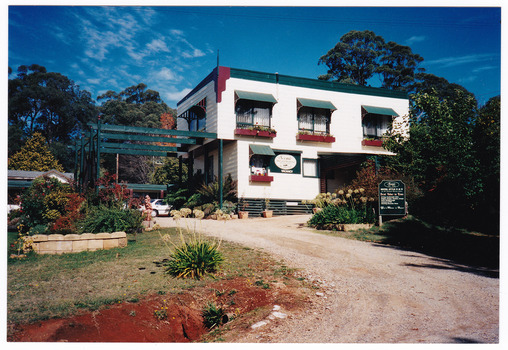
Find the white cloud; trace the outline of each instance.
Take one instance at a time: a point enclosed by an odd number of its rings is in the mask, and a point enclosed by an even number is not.
[[[146,46],[148,50],[149,51],[154,53],[161,52],[168,52],[170,51],[167,45],[163,40],[159,39],[153,39],[152,42],[148,43]]]
[[[426,40],[427,39],[426,36],[422,35],[420,36],[413,36],[406,40],[405,42],[407,46],[411,46],[413,44],[418,42],[422,42]]]
[[[448,68],[464,64],[472,63],[476,63],[480,62],[489,61],[495,58],[495,55],[491,54],[470,54],[472,55],[467,55],[455,57],[447,57],[439,59],[424,62],[428,65],[438,65],[444,68]]]
[[[166,67],[164,67],[159,70],[159,71],[155,73],[155,78],[159,80],[171,81],[180,80],[180,79],[181,78],[174,74],[174,72],[170,69]]]
[[[184,88],[183,90],[179,91],[166,91],[161,93],[162,97],[163,95],[163,100],[168,101],[174,101],[178,102],[179,101],[184,97],[191,91],[193,91],[189,88]]]

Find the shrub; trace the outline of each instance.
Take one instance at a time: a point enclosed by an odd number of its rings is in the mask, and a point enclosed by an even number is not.
[[[220,243],[204,241],[201,237],[188,242],[184,242],[180,247],[175,247],[166,264],[166,272],[171,275],[178,278],[184,278],[188,277],[196,279],[202,278],[205,274],[209,274],[217,271],[218,267],[223,263],[224,259],[222,254],[219,250]]]
[[[126,209],[110,208],[103,206],[96,207],[92,207],[83,221],[79,224],[81,232],[95,233],[104,232],[115,232],[119,231],[132,232],[136,231],[141,228],[143,219],[140,211],[132,209]]]
[[[319,212],[313,215],[313,217],[309,220],[308,225],[312,227],[316,227],[318,229],[336,229],[338,225],[347,224],[374,223],[376,219],[376,215],[372,209],[367,207],[363,207],[358,209],[353,208],[349,208],[345,206],[333,205],[329,205]]]
[[[203,322],[206,328],[211,329],[224,323],[227,322],[227,316],[225,312],[221,307],[217,307],[215,303],[209,301],[203,309],[202,314],[203,318]]]

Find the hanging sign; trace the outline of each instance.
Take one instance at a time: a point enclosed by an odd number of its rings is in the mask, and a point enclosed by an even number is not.
[[[388,215],[406,215],[406,200],[405,185],[402,181],[398,180],[383,180],[379,185],[378,189],[379,197],[379,215],[383,216]]]

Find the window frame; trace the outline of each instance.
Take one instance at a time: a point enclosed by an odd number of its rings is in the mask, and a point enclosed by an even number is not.
[[[330,133],[331,120],[332,110],[325,108],[319,108],[313,107],[303,106],[298,109],[297,113],[298,129],[299,132],[310,132],[313,134],[320,135],[325,134],[329,135]],[[301,125],[301,117],[302,119],[301,113],[308,111],[311,112],[312,120],[312,129],[302,128]],[[323,115],[326,119],[326,132],[320,131],[316,131],[316,116],[323,117]],[[321,111],[326,112],[323,114],[319,114],[315,112]]]
[[[235,110],[236,128],[240,128],[238,129],[253,127],[257,126],[265,128],[271,129],[272,123],[273,107],[273,103],[269,102],[253,100],[243,99],[238,99],[235,103]],[[262,125],[254,123],[255,114],[253,109],[258,108],[268,109],[269,113],[268,118],[268,125]],[[249,112],[251,122],[249,123],[243,122],[239,122],[238,104],[245,104],[249,103],[250,107],[245,110]],[[246,112],[242,113],[246,115]]]
[[[320,178],[319,159],[317,158],[302,158],[302,176],[306,178]],[[315,162],[316,170],[316,174],[314,175],[306,175],[305,170],[305,162],[307,161],[311,161]]]

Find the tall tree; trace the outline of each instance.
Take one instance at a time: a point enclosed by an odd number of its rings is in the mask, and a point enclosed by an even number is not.
[[[103,123],[118,125],[135,126],[139,127],[158,128],[164,127],[161,121],[161,116],[168,114],[172,117],[177,113],[165,104],[160,97],[158,92],[147,88],[145,84],[141,83],[127,88],[119,93],[112,91],[107,91],[105,94],[98,96],[97,100],[103,104],[99,107]],[[156,165],[154,161],[153,157],[143,156],[121,155],[119,158],[119,180],[134,183],[149,183]],[[113,155],[107,155],[103,157],[103,164],[107,171],[115,174],[116,168],[116,161]],[[167,120],[163,118],[162,121],[168,122]]]
[[[379,58],[382,54],[385,42],[383,38],[368,30],[362,31],[353,30],[343,35],[333,49],[329,50],[327,54],[322,56],[319,60],[318,64],[324,64],[328,67],[328,71],[326,75],[318,76],[322,80],[333,80],[344,83],[351,83],[361,85],[367,85],[367,81],[372,78],[379,66]]]
[[[499,95],[490,99],[479,111],[477,119],[474,128],[473,134],[475,145],[476,157],[479,162],[479,171],[478,175],[483,181],[483,191],[479,195],[480,209],[480,213],[482,217],[486,218],[485,223],[489,225],[492,231],[499,231],[500,197],[500,145],[501,137],[500,132],[501,100]]]
[[[376,72],[380,74],[382,78],[382,87],[385,88],[395,90],[406,90],[414,83],[418,73],[423,73],[425,69],[419,68],[419,64],[424,60],[421,56],[412,52],[411,47],[400,45],[392,41],[385,44],[383,52],[380,58],[380,65],[377,69]]]
[[[419,93],[413,96],[409,122],[409,138],[402,128],[392,127],[391,135],[384,145],[388,150],[395,152],[396,156],[387,159],[390,165],[403,173],[412,177],[424,194],[423,200],[413,207],[419,215],[433,221],[438,220],[442,223],[456,225],[469,225],[474,214],[478,207],[477,196],[482,190],[482,181],[478,175],[479,167],[479,162],[475,154],[473,138],[473,125],[476,113],[476,101],[472,95],[458,89],[455,93],[457,100],[442,100],[437,94]]]
[[[47,140],[49,144],[56,142],[68,143],[74,134],[85,126],[87,122],[93,119],[96,114],[95,106],[89,92],[80,90],[78,86],[68,78],[60,73],[48,72],[45,67],[34,64],[30,66],[19,66],[17,77],[9,80],[9,101],[8,105],[9,125],[14,126],[22,130],[25,136],[30,136],[36,131],[40,132]]]
[[[44,137],[41,133],[35,132],[30,139],[26,141],[25,145],[20,148],[22,149],[10,157],[8,163],[8,168],[14,170],[37,171],[47,171],[52,170],[63,171],[62,167],[58,162],[49,149],[48,145]]]

